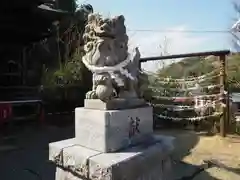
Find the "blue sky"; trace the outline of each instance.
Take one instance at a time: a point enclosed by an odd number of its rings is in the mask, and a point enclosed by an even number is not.
[[[142,56],[154,56],[159,54],[162,50],[159,46],[167,42],[167,50],[170,54],[179,53],[183,53],[197,51],[228,49],[230,48],[231,36],[227,33],[184,33],[180,31],[199,30],[197,31],[206,30],[229,30],[234,22],[233,19],[237,17],[237,13],[233,10],[233,0],[137,0],[88,0],[84,1],[78,1],[81,2],[88,3],[92,5],[95,11],[107,16],[113,16],[123,14],[126,19],[126,25],[129,30],[128,34],[130,38],[130,46],[139,46]],[[175,32],[161,32],[157,31],[147,32],[137,31],[146,29],[157,30],[166,30],[170,29]]]

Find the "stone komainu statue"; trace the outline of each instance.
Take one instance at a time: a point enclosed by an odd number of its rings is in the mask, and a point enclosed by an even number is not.
[[[112,18],[104,18],[98,14],[90,14],[88,17],[88,21],[85,27],[85,31],[83,35],[84,47],[85,54],[83,58],[83,62],[86,66],[93,74],[93,86],[91,91],[86,94],[86,99],[101,99],[102,101],[106,101],[115,98],[122,98],[126,99],[131,98],[137,98],[141,96],[139,80],[141,76],[139,69],[139,65],[140,53],[136,47],[132,55],[128,51],[128,37],[126,33],[126,28],[124,22],[125,20],[123,15]]]

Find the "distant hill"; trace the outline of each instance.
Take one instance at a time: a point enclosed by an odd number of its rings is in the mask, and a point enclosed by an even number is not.
[[[215,57],[210,57],[206,58],[202,57],[195,57],[193,58],[186,58],[182,60],[175,63],[169,65],[164,68],[158,70],[157,73],[160,77],[165,77],[170,76],[174,78],[178,78],[190,76],[194,75],[199,76],[206,73],[210,72],[217,68],[219,68],[219,60]],[[233,89],[240,88],[240,54],[232,54],[227,57],[226,62],[227,66],[226,70],[228,79],[229,86]]]

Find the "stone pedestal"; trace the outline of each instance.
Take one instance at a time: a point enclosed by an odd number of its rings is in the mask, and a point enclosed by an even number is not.
[[[120,110],[101,110],[81,108],[75,108],[75,130],[76,140],[78,144],[91,149],[102,152],[113,152],[127,147],[130,145],[146,141],[153,132],[153,124],[152,107],[144,107],[140,108]]]
[[[98,109],[94,108],[88,108],[94,106],[88,104],[87,107],[81,108],[76,108],[75,113],[75,138],[52,143],[49,144],[49,159],[57,165],[56,176],[56,180],[79,180],[83,179],[94,180],[165,180],[171,180],[171,154],[173,149],[171,137],[159,136],[153,136],[153,119],[152,108],[147,105],[134,107],[127,109],[123,109],[117,110],[108,106],[107,110],[103,108]]]
[[[88,109],[106,110],[118,110],[129,109],[142,107],[147,106],[146,101],[145,103],[144,99],[132,98],[128,99],[114,99],[107,102],[104,102],[98,99],[85,99],[84,103],[84,107]]]
[[[56,176],[56,180],[79,180],[83,179],[100,180],[171,180],[171,154],[172,148],[168,143],[173,140],[168,137],[160,137],[154,136],[148,144],[143,144],[128,148],[120,152],[110,153],[101,153],[78,145],[75,138],[63,141],[52,143],[49,146],[49,156],[50,160],[54,162],[57,166]]]

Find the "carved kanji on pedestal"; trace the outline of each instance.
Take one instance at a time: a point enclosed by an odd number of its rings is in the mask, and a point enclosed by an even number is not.
[[[129,127],[130,125],[129,130],[129,138],[131,138],[137,134],[140,133],[139,127],[140,123],[140,120],[137,116],[135,119],[131,117],[130,116],[130,120]]]

